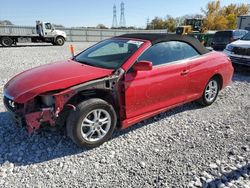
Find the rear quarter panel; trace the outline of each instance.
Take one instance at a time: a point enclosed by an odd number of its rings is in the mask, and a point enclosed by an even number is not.
[[[215,72],[212,73],[217,74],[218,74],[222,76],[222,89],[231,84],[233,74],[234,70],[231,61],[224,53],[220,52],[212,52],[211,54],[207,54],[212,56],[212,57],[210,61],[211,64],[215,64],[213,65],[215,66],[210,68]]]
[[[222,78],[222,88],[223,88],[229,84],[230,84],[232,77],[233,73],[233,69],[232,64],[229,58],[225,55],[222,53],[213,51],[208,53],[197,58],[192,59],[188,64],[188,68],[190,72],[189,74],[188,81],[188,97],[187,95],[188,100],[191,100],[196,99],[201,97],[203,93],[205,87],[208,82],[213,76],[219,74]]]

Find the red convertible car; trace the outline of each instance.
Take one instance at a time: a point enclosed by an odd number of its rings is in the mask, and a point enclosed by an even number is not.
[[[127,34],[102,41],[85,50],[71,59],[64,61],[45,65],[25,71],[12,78],[4,87],[4,104],[18,123],[26,126],[29,132],[45,127],[66,126],[67,134],[77,145],[90,148],[98,146],[110,138],[115,128],[126,128],[140,121],[177,106],[192,101],[198,101],[204,106],[210,105],[215,101],[219,91],[230,83],[233,75],[233,69],[230,59],[224,54],[208,50],[199,43],[195,38],[170,34]]]

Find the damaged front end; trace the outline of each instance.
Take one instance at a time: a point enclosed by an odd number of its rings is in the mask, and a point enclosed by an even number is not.
[[[119,95],[116,95],[120,92],[117,92],[118,88],[118,84],[117,84],[123,73],[123,70],[119,70],[116,74],[106,77],[100,79],[94,80],[74,86],[65,90],[60,90],[49,92],[44,93],[39,95],[23,104],[19,104],[5,93],[4,94],[4,104],[6,108],[12,115],[16,121],[17,124],[21,125],[26,126],[29,133],[31,133],[38,129],[44,125],[49,125],[54,128],[58,123],[60,126],[62,119],[64,122],[64,111],[67,107],[67,109],[76,110],[74,103],[72,105],[71,100],[78,96],[82,97],[84,99],[88,98],[95,94],[95,91],[108,91],[109,94],[110,92],[109,99],[110,97],[114,98],[114,105],[118,107],[121,100]]]
[[[58,116],[58,115],[64,107],[67,102],[71,97],[75,95],[74,91],[70,89],[67,90],[54,92],[50,92],[40,95],[39,95],[23,104],[16,103],[12,98],[5,94],[4,95],[4,104],[6,108],[11,114],[14,119],[18,125],[26,126],[29,133],[31,133],[36,130],[40,128],[42,125],[46,125],[48,124],[52,127],[56,125],[56,120]]]

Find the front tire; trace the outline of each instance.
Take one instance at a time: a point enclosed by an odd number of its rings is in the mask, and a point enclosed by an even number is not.
[[[81,147],[92,148],[96,147],[102,144],[109,139],[114,131],[117,121],[117,117],[114,109],[112,105],[101,99],[94,98],[82,102],[77,106],[76,111],[72,111],[69,116],[67,120],[67,133],[74,143]]]
[[[56,45],[60,46],[64,45],[65,39],[64,38],[59,36],[59,37],[56,38],[55,43]]]
[[[199,103],[204,106],[208,106],[212,104],[216,99],[218,95],[220,87],[220,84],[217,78],[214,78],[210,79],[205,88],[203,92],[203,93],[202,97],[198,100]]]

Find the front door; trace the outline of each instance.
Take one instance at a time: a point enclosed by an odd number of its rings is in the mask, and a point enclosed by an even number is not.
[[[152,70],[148,71],[140,71],[127,73],[125,77],[125,97],[126,115],[127,119],[149,112],[150,112],[176,104],[183,102],[185,99],[185,93],[187,85],[187,78],[185,74],[186,67],[187,67],[185,62],[179,62],[177,63],[160,65],[158,66],[154,66]]]
[[[189,71],[187,66],[188,58],[195,56],[198,54],[192,47],[187,44],[183,42],[175,41],[168,41],[159,43],[152,46],[143,53],[138,59],[138,61],[143,60],[149,61],[153,63],[153,69],[149,71],[136,71],[130,70],[125,76],[125,92],[126,114],[126,118],[131,118],[145,113],[154,111],[159,109],[168,107],[184,102],[186,99],[186,95],[188,79],[188,75]]]
[[[47,37],[53,37],[53,25],[52,27],[51,23],[44,23],[44,28],[43,26],[44,30],[44,36]]]

